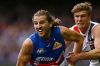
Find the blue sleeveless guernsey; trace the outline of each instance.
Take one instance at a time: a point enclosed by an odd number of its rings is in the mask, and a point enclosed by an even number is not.
[[[31,58],[32,61],[34,61],[34,63],[39,64],[46,64],[50,62],[54,62],[59,60],[58,57],[59,59],[61,55],[65,48],[65,43],[60,31],[59,27],[54,27],[52,31],[51,32],[50,37],[48,42],[46,42],[46,40],[44,38],[40,37],[39,36],[37,32],[36,32],[29,37],[32,41],[33,42],[33,46],[34,46]]]

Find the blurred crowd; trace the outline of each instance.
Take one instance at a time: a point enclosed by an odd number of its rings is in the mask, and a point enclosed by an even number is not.
[[[12,64],[16,64],[14,63],[16,63],[17,57],[18,54],[21,47],[22,43],[29,35],[30,34],[33,32],[32,26],[29,24],[23,21],[19,21],[21,22],[16,23],[18,22],[12,24],[8,24],[4,23],[0,24],[1,25],[0,28],[0,66],[9,66],[13,65],[11,66],[16,66]],[[5,65],[6,63],[7,65]],[[10,64],[12,65],[10,65],[8,64]]]

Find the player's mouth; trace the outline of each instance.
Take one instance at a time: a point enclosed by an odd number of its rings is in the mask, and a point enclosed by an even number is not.
[[[39,34],[43,34],[43,30],[39,29],[38,32]]]

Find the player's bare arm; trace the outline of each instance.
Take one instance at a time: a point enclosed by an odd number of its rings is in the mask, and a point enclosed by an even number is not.
[[[60,27],[62,35],[65,39],[65,40],[74,41],[76,42],[76,44],[74,48],[74,51],[72,52],[76,53],[80,53],[82,49],[83,41],[83,39],[82,35],[81,35],[77,32],[71,30],[65,27],[61,26]],[[70,63],[70,65],[68,66],[74,66],[75,63]],[[67,44],[67,43],[66,42],[66,44]],[[68,59],[67,58],[67,60],[68,60]]]
[[[30,39],[26,39],[23,43],[22,47],[18,56],[18,58],[16,66],[26,66],[29,61],[31,57],[32,50],[33,46],[31,40]]]
[[[83,43],[83,37],[77,32],[71,30],[65,27],[61,26],[60,27],[63,37],[66,39],[64,40],[75,41],[76,42],[75,49],[74,47],[74,52],[79,53],[77,52],[81,52]],[[67,43],[66,42],[66,44],[67,44]]]
[[[88,52],[83,53],[79,56],[81,56],[80,59],[96,59],[100,58],[100,25],[99,25],[95,27],[92,32],[93,32],[94,39],[94,43],[95,49],[92,50]]]

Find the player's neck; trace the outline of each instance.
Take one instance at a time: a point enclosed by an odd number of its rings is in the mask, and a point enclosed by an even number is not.
[[[50,29],[44,37],[45,40],[48,40],[50,37],[51,31]]]
[[[79,29],[81,33],[85,34],[87,30],[88,29],[80,29],[82,28]]]
[[[83,28],[79,28],[79,31],[84,34],[86,33],[88,29],[90,24],[89,24]]]

